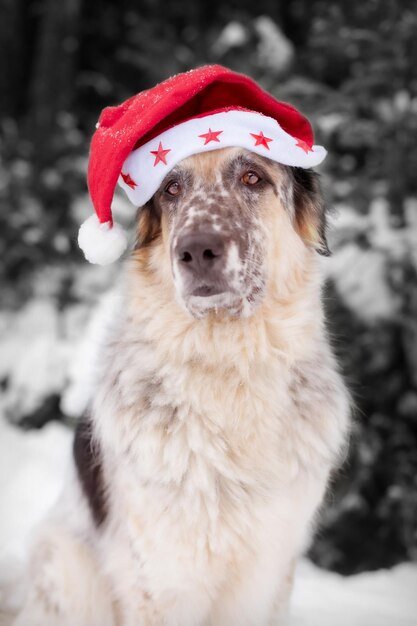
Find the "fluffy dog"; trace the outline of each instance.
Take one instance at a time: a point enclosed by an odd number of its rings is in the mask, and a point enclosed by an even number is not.
[[[193,156],[180,162],[166,177],[155,196],[139,211],[137,245],[126,265],[120,308],[100,354],[100,372],[89,415],[79,424],[74,445],[74,475],[51,522],[40,531],[31,561],[31,586],[17,626],[277,626],[284,621],[295,560],[309,541],[331,470],[338,465],[348,435],[349,399],[329,345],[321,301],[321,255],[327,254],[324,210],[317,178],[312,171],[280,165],[242,148],[227,148]]]

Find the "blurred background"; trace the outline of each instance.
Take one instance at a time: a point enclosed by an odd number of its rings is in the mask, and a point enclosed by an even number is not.
[[[331,215],[330,246],[334,255],[325,263],[328,276],[325,298],[333,342],[355,400],[355,426],[349,458],[334,480],[325,508],[321,527],[309,555],[320,566],[346,574],[391,566],[404,560],[417,560],[417,8],[415,0],[125,0],[0,0],[0,390],[0,417],[25,430],[40,429],[53,419],[72,427],[85,406],[88,394],[88,356],[96,339],[89,320],[103,317],[107,293],[117,278],[119,267],[101,268],[87,265],[76,244],[78,226],[91,212],[86,183],[88,145],[101,109],[155,84],[170,75],[206,63],[220,63],[250,75],[280,99],[291,102],[312,119],[318,140],[330,153],[320,170]],[[123,222],[131,212],[121,195],[114,202]]]

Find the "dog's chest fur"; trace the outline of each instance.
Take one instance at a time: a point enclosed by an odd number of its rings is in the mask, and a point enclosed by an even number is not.
[[[179,325],[174,338],[168,325],[165,329],[167,351],[149,316],[140,330],[126,314],[109,345],[104,363],[104,376],[93,407],[95,433],[101,445],[104,481],[112,488],[107,488],[107,519],[101,532],[101,550],[105,567],[117,580],[117,571],[121,572],[120,594],[128,593],[129,586],[153,594],[155,584],[164,588],[200,579],[217,587],[263,558],[271,558],[271,576],[278,577],[280,562],[286,562],[301,548],[314,510],[321,499],[329,469],[334,463],[344,436],[345,425],[333,418],[344,411],[345,393],[325,341],[314,341],[308,359],[290,364],[269,340],[267,327],[255,328],[250,321],[243,330],[237,327],[206,326],[206,333]],[[204,339],[217,347],[211,359],[204,351]],[[249,354],[255,338],[250,334],[255,332],[258,353]]]

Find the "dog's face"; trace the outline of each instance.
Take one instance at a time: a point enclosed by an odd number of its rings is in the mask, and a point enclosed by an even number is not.
[[[292,224],[293,235],[322,252],[326,251],[324,236],[324,215],[316,182],[313,173],[283,166],[243,149],[229,148],[192,156],[179,163],[167,176],[153,198],[142,210],[139,227],[138,250],[159,242],[169,255],[172,279],[178,299],[195,318],[202,318],[210,312],[226,312],[235,316],[248,316],[255,310],[266,294],[277,238],[283,237],[276,230],[285,230]]]

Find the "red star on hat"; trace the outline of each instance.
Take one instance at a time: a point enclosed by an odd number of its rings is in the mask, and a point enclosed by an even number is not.
[[[256,146],[261,145],[268,149],[269,151],[269,147],[268,143],[274,140],[265,136],[261,130],[259,134],[250,133],[251,136],[256,140],[255,145]]]
[[[208,132],[204,134],[198,136],[204,139],[205,139],[204,145],[205,145],[212,141],[219,142],[220,142],[219,135],[224,131],[212,131],[210,127],[208,131]]]
[[[134,189],[137,187],[137,183],[132,179],[129,173],[125,174],[122,172],[121,171],[121,176],[125,184]]]
[[[159,142],[159,144],[158,149],[154,151],[150,151],[154,156],[155,154],[155,159],[154,166],[155,166],[160,162],[161,162],[166,165],[167,165],[166,156],[171,150],[172,149],[163,149],[162,142]]]
[[[298,139],[296,146],[300,148],[307,154],[310,152],[313,152],[313,150],[311,146],[306,142],[304,140]]]

